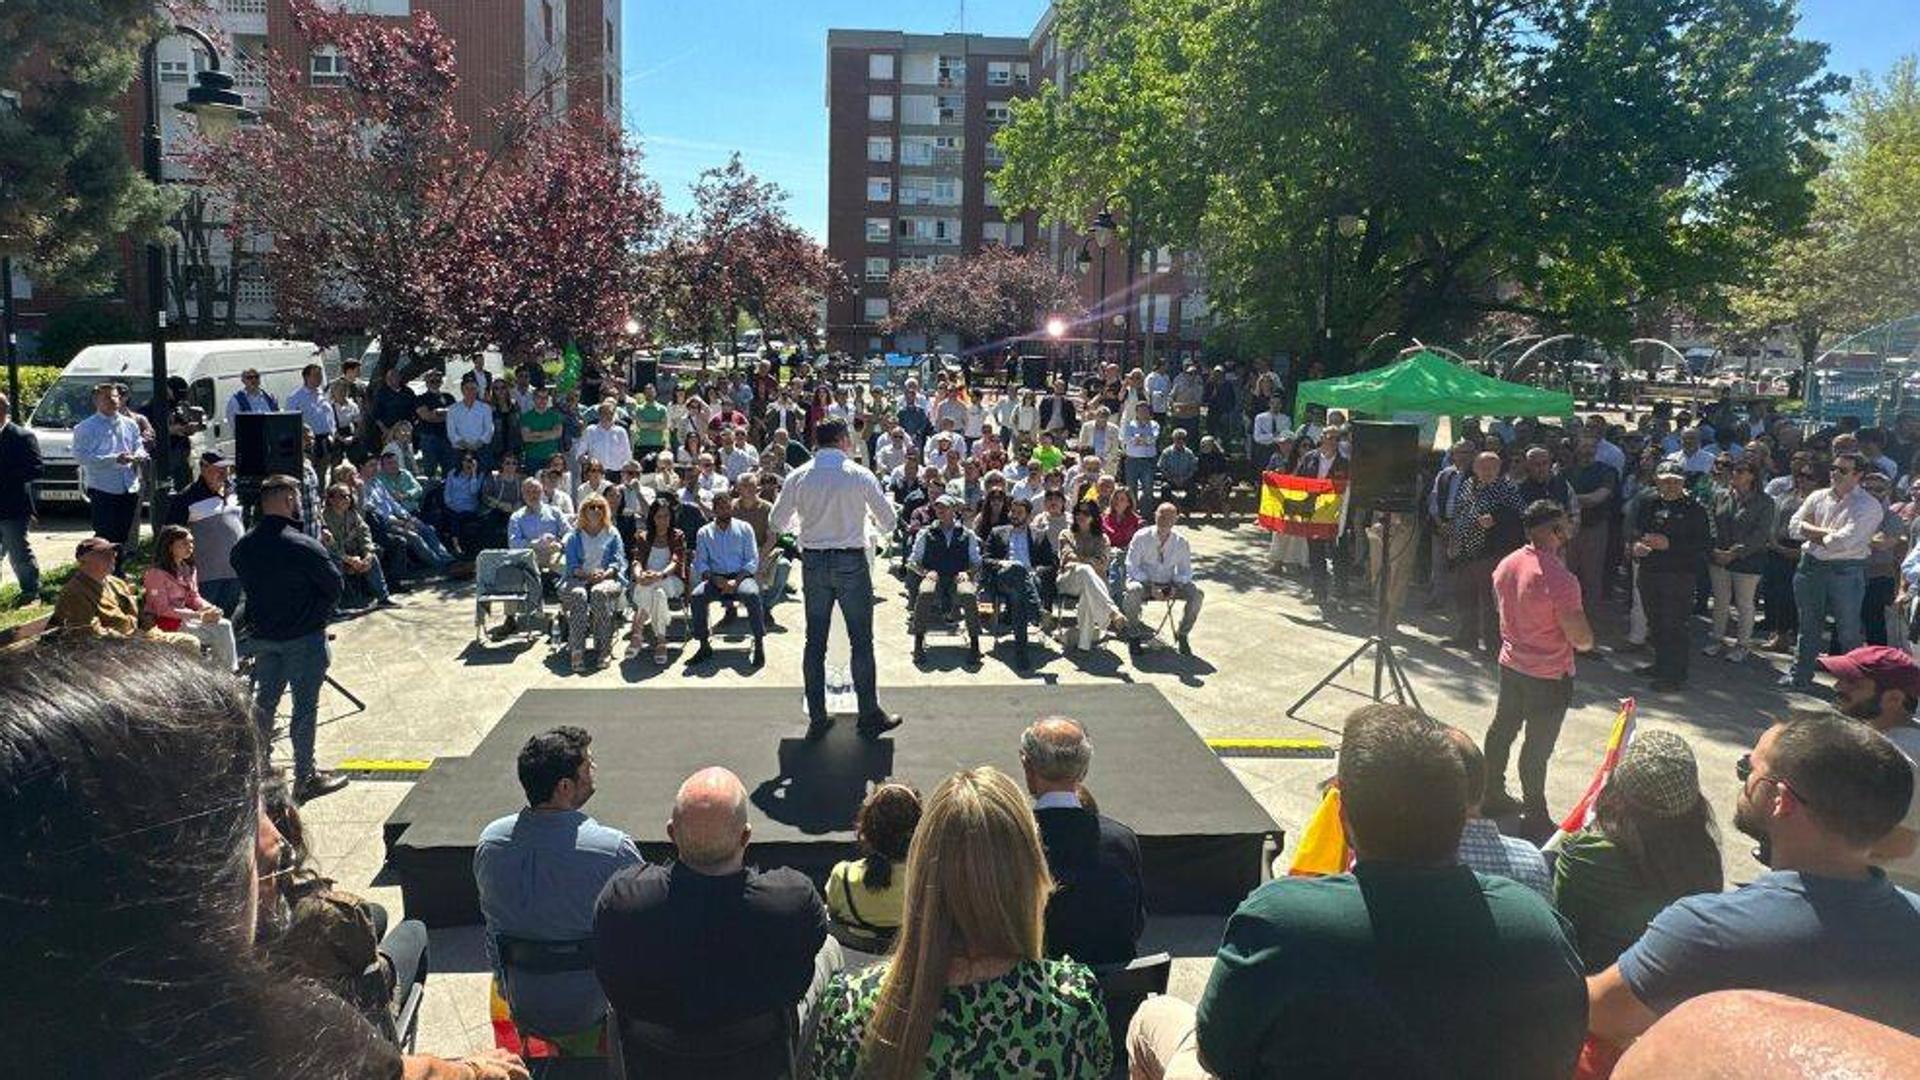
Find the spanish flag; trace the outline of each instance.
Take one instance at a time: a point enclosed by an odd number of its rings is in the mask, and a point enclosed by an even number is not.
[[[1620,701],[1620,706],[1610,733],[1603,758],[1583,796],[1565,816],[1560,823],[1558,833],[1544,846],[1548,850],[1556,850],[1566,837],[1586,827],[1591,822],[1598,796],[1608,781],[1625,749],[1632,742],[1635,732],[1636,698],[1625,698]]]
[[[1258,523],[1267,530],[1312,540],[1332,540],[1339,531],[1347,484],[1345,479],[1324,479],[1266,471],[1263,475],[1264,481]]]
[[[1353,861],[1353,853],[1347,842],[1341,815],[1341,796],[1338,784],[1328,786],[1321,803],[1305,826],[1295,859],[1289,870],[1290,876],[1320,876],[1344,873],[1350,869]]]

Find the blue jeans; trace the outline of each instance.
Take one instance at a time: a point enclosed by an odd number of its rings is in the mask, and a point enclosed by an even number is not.
[[[806,704],[810,720],[826,721],[825,660],[833,608],[838,603],[847,627],[851,653],[850,662],[860,717],[863,721],[883,715],[877,701],[876,676],[872,629],[873,589],[866,551],[860,549],[803,551],[803,598],[805,614],[805,641],[802,659]]]
[[[23,601],[29,601],[36,597],[40,589],[40,570],[28,538],[28,518],[0,518],[0,547],[3,547],[20,589]]]
[[[746,608],[754,638],[757,642],[765,635],[765,616],[757,581],[753,576],[749,575],[737,581],[737,591],[730,596],[723,595],[708,582],[702,581],[695,586],[689,598],[689,604],[692,636],[700,642],[706,642],[709,636],[709,607],[715,603],[732,604],[736,601]]]
[[[1136,505],[1145,506],[1150,498],[1152,483],[1155,471],[1156,459],[1151,457],[1136,457],[1130,456],[1123,459],[1123,483],[1133,493]]]
[[[1831,613],[1835,622],[1835,634],[1842,653],[1857,647],[1862,643],[1861,609],[1866,587],[1864,560],[1819,560],[1803,553],[1794,576],[1793,589],[1799,617],[1797,648],[1791,674],[1795,683],[1810,682],[1826,631],[1826,618]]]
[[[256,717],[264,741],[270,742],[274,731],[275,717],[282,696],[290,685],[292,692],[292,711],[290,729],[296,781],[315,773],[314,754],[318,694],[330,665],[330,649],[324,629],[291,640],[271,641],[255,638],[250,643],[250,651],[256,659],[254,672]]]

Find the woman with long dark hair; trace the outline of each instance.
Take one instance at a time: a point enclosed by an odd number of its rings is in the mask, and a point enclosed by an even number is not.
[[[632,600],[634,607],[626,659],[636,659],[642,650],[646,633],[650,630],[654,640],[653,659],[656,664],[665,665],[669,658],[668,629],[671,620],[670,601],[686,594],[688,565],[683,534],[675,525],[678,503],[672,492],[660,492],[648,507],[643,523],[633,539],[629,559],[633,574]]]
[[[1010,523],[1011,498],[1005,490],[987,490],[981,498],[978,511],[974,520],[974,531],[983,543],[990,537],[994,528]]]
[[[159,630],[188,634],[210,649],[215,662],[224,671],[233,672],[238,664],[234,626],[219,607],[206,600],[199,592],[192,533],[183,525],[169,525],[162,528],[155,542],[155,560],[144,576],[144,605]]]
[[[1718,892],[1723,888],[1722,862],[1711,809],[1699,790],[1696,761],[1688,743],[1670,732],[1656,730],[1640,732],[1624,752],[1597,800],[1594,824],[1568,838],[1555,865],[1554,905],[1573,927],[1573,939],[1589,974],[1601,972],[1642,935],[1653,916],[1675,900],[1688,895]]]
[[[901,921],[901,910],[905,891],[904,874],[909,848],[922,814],[921,794],[911,786],[895,781],[879,784],[864,800],[853,823],[862,857],[837,863],[830,872],[824,896],[831,919],[859,939],[871,942],[877,952],[890,946]]]

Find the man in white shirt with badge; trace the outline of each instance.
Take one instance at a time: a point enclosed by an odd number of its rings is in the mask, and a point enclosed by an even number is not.
[[[1184,602],[1184,612],[1174,636],[1181,652],[1191,654],[1189,635],[1197,620],[1203,602],[1203,591],[1194,583],[1190,543],[1174,529],[1180,512],[1173,502],[1162,502],[1156,510],[1154,528],[1141,530],[1133,537],[1126,554],[1126,588],[1122,603],[1125,616],[1135,626],[1141,626],[1141,609],[1146,601],[1178,598]],[[1142,641],[1137,636],[1129,641],[1130,652],[1137,653]]]

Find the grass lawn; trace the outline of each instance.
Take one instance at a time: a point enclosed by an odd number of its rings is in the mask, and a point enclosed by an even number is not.
[[[0,628],[19,625],[50,614],[55,599],[77,568],[75,563],[68,562],[42,571],[40,592],[31,602],[21,605],[19,585],[13,581],[0,586]],[[125,561],[123,573],[128,581],[138,584],[151,561],[151,538],[141,541]]]

